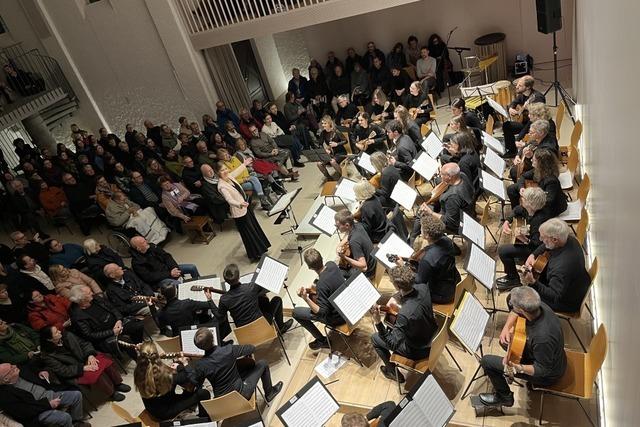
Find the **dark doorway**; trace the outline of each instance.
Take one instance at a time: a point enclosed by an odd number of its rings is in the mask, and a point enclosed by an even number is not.
[[[261,75],[255,55],[249,40],[240,41],[232,43],[232,48],[243,77],[247,86],[248,93],[251,100],[257,99],[263,102],[268,100],[267,90]]]

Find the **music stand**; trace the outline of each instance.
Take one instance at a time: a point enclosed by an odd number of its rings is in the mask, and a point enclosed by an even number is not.
[[[313,162],[317,162],[326,163],[330,161],[331,157],[327,154],[323,148],[313,149],[302,150],[302,154],[306,157],[308,161]]]
[[[292,202],[302,190],[301,187],[280,196],[271,209],[266,213],[270,217],[279,214],[274,223],[276,225],[280,225],[286,218],[289,223],[288,229],[280,233],[282,237],[288,234],[294,234],[299,225],[292,208]],[[296,248],[289,249],[285,247],[281,252],[298,252],[301,264],[302,266],[303,259],[302,254],[304,250],[310,246],[310,244],[303,247],[296,237]]]

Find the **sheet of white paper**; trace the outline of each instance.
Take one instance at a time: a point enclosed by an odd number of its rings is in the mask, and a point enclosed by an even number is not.
[[[572,201],[567,203],[567,209],[563,213],[558,216],[559,219],[566,221],[579,221],[581,217],[582,205],[581,200]]]
[[[217,423],[215,422],[202,422],[204,423],[188,424],[188,427],[217,427]],[[254,424],[254,426],[260,426],[264,425],[261,423],[257,423],[259,424]],[[179,426],[180,426],[184,425],[181,423],[179,424],[173,424]]]
[[[281,212],[287,207],[296,196],[298,192],[296,188],[296,190],[290,191],[280,197],[270,210],[269,210],[267,215],[272,216]]]
[[[425,427],[426,425],[425,421],[426,417],[425,415],[416,402],[410,401],[394,419],[391,423],[389,427]]]
[[[425,152],[421,152],[419,156],[414,161],[412,165],[411,165],[414,170],[427,180],[431,180],[438,171],[440,165],[437,160],[436,160],[430,156]]]
[[[493,99],[491,97],[487,97],[486,99],[490,106],[497,112],[506,118],[506,119],[510,119],[510,117],[507,111],[503,106],[498,103]]]
[[[285,280],[287,276],[289,267],[288,266],[277,261],[272,258],[267,256],[262,264],[261,268],[257,269],[256,270],[257,275],[254,282],[260,286],[276,294],[279,294]]]
[[[361,153],[358,159],[358,165],[372,174],[376,174],[377,172],[375,168],[373,166],[370,159],[370,155],[369,154],[365,152],[361,152]]]
[[[494,284],[494,280],[496,267],[496,261],[479,247],[475,245],[470,245],[472,246],[466,270],[482,284],[491,291]]]
[[[451,331],[470,352],[474,353],[478,348],[483,338],[487,323],[489,321],[490,315],[478,300],[468,293],[464,296],[462,307],[457,313],[450,327]]]
[[[442,141],[438,137],[435,132],[431,131],[427,135],[422,142],[421,145],[426,152],[431,157],[435,159],[439,156],[442,151],[443,147]]]
[[[502,178],[504,173],[506,163],[504,159],[497,154],[494,150],[486,150],[484,160],[484,165],[498,177]]]
[[[313,216],[311,220],[311,224],[315,226],[328,235],[332,235],[336,232],[335,220],[334,218],[337,211],[323,204],[318,212]]]
[[[288,426],[295,427],[321,427],[338,411],[339,406],[328,392],[320,383],[316,383],[300,397],[282,414],[282,418]]]
[[[417,194],[416,190],[415,190],[405,183],[400,180],[396,182],[391,194],[391,199],[398,203],[407,210],[412,210]]]
[[[494,95],[498,92],[495,87],[495,83],[487,83],[487,84],[475,86],[465,87],[460,87],[461,94],[463,98],[475,97],[479,97],[481,95],[484,97],[490,95]]]
[[[344,202],[351,201],[356,201],[355,194],[353,188],[357,182],[344,178],[342,178],[337,186],[335,191],[334,196],[341,198]]]
[[[264,424],[261,422],[257,422],[257,423],[249,425],[248,427],[264,427]],[[214,427],[216,427],[215,425]]]
[[[558,177],[558,179],[560,183],[562,189],[565,190],[571,189],[573,186],[573,177],[570,171],[566,169],[566,171],[560,173]]]
[[[189,329],[187,330],[182,330],[180,333],[182,351],[185,353],[204,355],[205,351],[200,349],[194,345],[194,337],[197,329]],[[215,328],[208,328],[213,333],[214,343],[216,345],[218,344],[217,337],[217,333]]]
[[[425,415],[425,420],[427,425],[435,427],[443,427],[453,414],[454,408],[444,392],[433,376],[429,375],[425,380],[417,391],[413,394],[413,402],[415,402]]]
[[[476,221],[470,216],[467,213],[463,212],[463,221],[462,234],[481,248],[484,249],[485,241],[485,229],[480,223]]]
[[[494,137],[483,131],[482,133],[483,137],[483,144],[497,152],[498,154],[502,155],[505,153],[505,149],[502,143]]]
[[[342,367],[346,362],[348,358],[339,356],[337,358],[337,363],[335,363],[331,355],[322,362],[315,367],[315,371],[319,374],[326,379],[330,377]]]
[[[355,325],[376,302],[380,298],[380,294],[362,272],[333,300],[335,304],[342,312],[351,325]]]
[[[206,302],[207,300],[205,295],[203,291],[192,291],[191,288],[193,286],[199,286],[212,287],[216,289],[223,290],[220,278],[216,277],[214,278],[210,278],[200,279],[178,284],[178,300],[191,299],[197,301]],[[219,294],[213,293],[214,299],[216,295],[219,300]]]
[[[375,254],[376,259],[381,262],[388,268],[392,268],[396,266],[396,264],[389,261],[387,257],[388,254],[394,255],[398,255],[404,258],[409,258],[413,253],[413,248],[405,242],[396,234],[392,233],[386,241],[380,243]]]
[[[501,200],[506,200],[506,192],[504,182],[500,179],[489,173],[481,169],[481,175],[480,180],[482,188],[488,191],[493,194]]]

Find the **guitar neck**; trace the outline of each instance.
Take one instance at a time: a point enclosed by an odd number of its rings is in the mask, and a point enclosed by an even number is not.
[[[220,294],[224,294],[227,292],[226,291],[212,287],[209,287],[197,285],[194,285],[190,287],[191,291],[203,291],[208,290],[213,293]]]

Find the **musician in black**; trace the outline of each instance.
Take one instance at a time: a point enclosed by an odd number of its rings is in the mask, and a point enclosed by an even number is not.
[[[462,116],[467,127],[471,128],[480,129],[484,129],[477,115],[473,112],[467,110],[465,100],[461,98],[455,98],[451,104],[451,108],[452,116],[457,116],[462,115]]]
[[[543,302],[555,311],[564,312],[578,312],[591,283],[591,278],[585,268],[583,251],[580,244],[570,233],[570,228],[563,220],[552,218],[544,223],[539,227],[540,239],[543,243],[526,259],[525,266],[531,268],[534,264],[537,257],[546,251],[549,256],[546,267],[538,279],[536,280],[530,271],[523,276],[522,283],[529,286],[538,292]]]
[[[357,106],[353,103],[349,101],[349,95],[347,94],[348,90],[347,92],[336,94],[337,98],[337,111],[335,117],[335,121],[337,125],[347,128],[351,126],[353,121],[358,113]]]
[[[500,343],[505,349],[511,341],[513,335],[512,331],[515,326],[519,316],[526,318],[526,343],[520,364],[507,363],[513,370],[516,377],[524,379],[537,386],[550,386],[557,382],[565,372],[567,363],[564,348],[564,338],[559,318],[548,305],[542,302],[537,292],[532,287],[518,287],[511,291],[510,298],[512,309],[500,335]],[[485,405],[494,406],[500,405],[510,407],[515,403],[504,373],[507,362],[506,357],[495,355],[485,355],[481,360],[481,365],[495,388],[493,393],[480,393],[479,398]]]
[[[432,339],[438,328],[433,314],[429,288],[424,284],[415,284],[413,272],[409,266],[394,267],[389,273],[393,284],[400,294],[399,300],[393,298],[387,303],[387,307],[398,309],[396,322],[390,329],[383,324],[380,309],[376,306],[371,311],[377,332],[372,335],[372,342],[374,349],[384,363],[380,368],[385,377],[396,381],[395,365],[390,361],[391,351],[414,360],[425,358],[429,355]],[[403,375],[398,372],[398,381],[402,383],[404,379]]]
[[[281,390],[283,385],[281,381],[273,386],[268,363],[264,360],[258,360],[251,364],[245,369],[241,369],[238,358],[251,356],[255,350],[254,345],[230,345],[218,346],[214,343],[212,332],[207,328],[199,328],[194,337],[194,344],[199,348],[205,351],[205,356],[196,363],[193,375],[192,382],[199,385],[203,383],[204,379],[208,379],[213,388],[214,397],[221,397],[235,390],[248,400],[255,392],[259,380],[262,384],[266,401],[271,402]]]
[[[541,245],[539,229],[540,225],[551,218],[547,211],[543,210],[547,200],[546,192],[538,187],[524,189],[521,198],[521,204],[513,210],[512,214],[508,216],[503,224],[503,235],[515,233],[516,239],[515,244],[503,244],[498,247],[498,254],[504,266],[505,275],[496,280],[497,286],[499,290],[504,291],[512,288],[521,285],[520,280],[516,266],[516,259],[525,259],[536,249]],[[528,231],[515,229],[509,225],[515,217],[526,221]]]
[[[332,326],[337,326],[345,323],[345,321],[329,300],[331,296],[345,281],[341,271],[334,261],[329,261],[324,265],[322,256],[316,249],[311,248],[304,252],[304,260],[307,267],[318,274],[318,278],[315,282],[315,294],[307,288],[301,287],[298,291],[298,295],[307,303],[308,307],[294,307],[293,318],[314,337],[314,341],[309,343],[309,349],[316,350],[323,348],[329,348],[329,344],[326,338],[315,325],[314,322],[320,322]]]
[[[416,146],[413,141],[408,135],[404,134],[400,122],[396,120],[391,120],[386,126],[386,130],[388,138],[392,143],[393,148],[389,160],[389,164],[399,169],[400,175],[404,181],[408,181],[414,172],[411,167],[412,161],[417,155],[417,151]]]
[[[370,122],[370,117],[368,113],[364,112],[360,112],[357,116],[357,124],[353,131],[353,139],[355,147],[360,151],[364,151],[370,155],[378,151],[386,151],[386,143],[385,145],[386,136],[385,131],[379,126]],[[371,138],[370,138],[372,131],[375,135]]]
[[[133,296],[146,296],[150,297],[154,296],[153,291],[149,285],[141,280],[132,270],[124,270],[117,264],[112,263],[106,265],[103,270],[105,276],[109,281],[106,289],[106,293],[110,301],[117,310],[126,316],[131,315],[141,315],[146,316],[151,314],[150,306],[150,302],[133,300]]]
[[[380,200],[384,208],[392,208],[396,206],[396,202],[391,197],[392,191],[398,180],[401,180],[400,169],[389,164],[389,157],[385,154],[381,152],[376,152],[371,155],[371,163],[379,175],[379,185],[376,191],[376,195]]]
[[[559,179],[559,162],[555,154],[548,150],[539,148],[535,151],[532,162],[533,168],[526,172],[520,177],[516,183],[512,184],[507,187],[507,192],[513,209],[520,205],[520,196],[525,187],[534,183],[545,191],[547,197],[547,201],[543,209],[550,218],[559,215],[567,209],[567,203],[566,196],[562,189]]]
[[[376,260],[372,253],[374,248],[372,242],[363,225],[355,222],[353,214],[348,209],[342,209],[335,214],[335,225],[339,233],[347,236],[350,252],[350,256],[346,255],[341,245],[338,246],[337,253],[340,261],[345,264],[345,268],[341,267],[344,277],[350,277],[361,272],[370,278],[375,274]]]
[[[440,175],[443,182],[449,185],[447,189],[440,197],[439,201],[433,209],[424,202],[420,207],[421,214],[433,214],[444,223],[448,232],[458,234],[463,212],[475,217],[475,200],[473,187],[468,177],[460,172],[460,167],[455,163],[447,163],[441,167]],[[414,236],[419,233],[419,226],[414,225]],[[439,208],[439,212],[435,212]]]
[[[518,149],[522,148],[525,144],[523,140],[527,134],[529,134],[532,123],[533,123],[539,120],[546,120],[549,124],[548,133],[556,139],[557,131],[556,125],[552,117],[550,109],[546,104],[539,102],[530,102],[527,107],[529,115],[529,120],[527,123],[516,137],[516,146]]]
[[[503,125],[503,132],[506,151],[504,157],[514,157],[517,153],[515,142],[515,137],[522,129],[528,120],[526,110],[529,103],[538,102],[546,103],[545,98],[543,94],[533,88],[535,81],[532,76],[526,75],[516,80],[515,87],[517,95],[509,105],[509,115],[516,116],[523,113],[523,118],[522,122],[514,121],[506,121]]]
[[[338,178],[341,176],[341,170],[340,163],[347,157],[347,153],[345,146],[348,142],[342,133],[337,128],[333,120],[330,116],[323,116],[321,122],[321,126],[322,130],[320,134],[320,139],[326,153],[331,158],[326,162],[318,162],[317,165],[322,174],[328,179],[332,178],[327,169],[327,166],[331,166]]]
[[[473,186],[475,195],[480,193],[480,169],[481,165],[479,156],[475,148],[475,138],[471,132],[458,132],[451,137],[447,146],[447,151],[450,156],[449,162],[457,163],[461,171],[471,182]]]
[[[354,186],[354,192],[357,202],[362,203],[354,215],[358,221],[362,225],[374,244],[379,243],[387,232],[387,219],[382,205],[375,193],[375,188],[367,179],[363,179]]]
[[[427,93],[423,92],[420,82],[416,81],[409,86],[409,90],[404,97],[401,104],[411,112],[413,108],[417,109],[415,114],[413,116],[416,123],[419,127],[426,123],[430,120],[430,113],[434,108]]]
[[[514,160],[514,165],[510,170],[510,178],[515,182],[518,178],[518,170],[525,172],[532,168],[532,159],[534,152],[538,149],[544,148],[549,150],[559,157],[559,148],[555,133],[551,131],[550,122],[546,120],[537,120],[529,125],[529,141],[526,143],[522,141],[515,142],[519,150],[519,154]],[[525,165],[520,165],[523,161]]]
[[[421,228],[421,236],[427,245],[418,252],[423,254],[418,262],[415,280],[416,285],[422,283],[427,285],[430,291],[431,301],[438,304],[445,304],[453,301],[455,293],[455,288],[461,277],[457,269],[455,260],[456,248],[451,239],[445,235],[446,228],[443,222],[434,216],[425,214],[420,218]]]
[[[221,296],[217,313],[217,317],[221,322],[227,320],[227,312],[230,313],[236,327],[242,327],[264,316],[271,324],[274,320],[278,330],[283,335],[293,324],[292,318],[284,322],[283,317],[283,305],[282,300],[278,295],[270,299],[266,296],[268,291],[255,283],[241,283],[239,270],[237,264],[228,264],[223,271],[223,277],[225,281],[230,287],[228,291]]]

